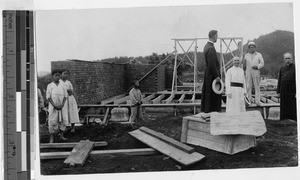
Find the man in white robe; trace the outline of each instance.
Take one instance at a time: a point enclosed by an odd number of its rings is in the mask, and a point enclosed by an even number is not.
[[[245,102],[244,97],[247,93],[246,88],[245,78],[244,71],[240,66],[239,68],[240,62],[240,61],[239,57],[234,57],[233,60],[233,66],[227,71],[225,79],[226,93],[227,97],[226,104],[226,113],[236,114],[237,113],[244,112],[245,110]]]

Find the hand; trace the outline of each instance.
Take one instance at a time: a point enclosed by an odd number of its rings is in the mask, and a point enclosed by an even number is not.
[[[231,93],[226,96],[229,96],[227,97],[231,99],[232,98],[232,94]]]
[[[257,70],[259,68],[256,66],[252,66],[252,70],[253,69]]]
[[[69,95],[72,95],[73,93],[71,89],[68,89],[67,91]]]

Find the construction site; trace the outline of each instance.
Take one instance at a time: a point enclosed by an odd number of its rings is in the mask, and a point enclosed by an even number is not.
[[[74,134],[67,130],[65,134],[68,139],[68,142],[49,143],[48,127],[44,120],[40,120],[40,146],[41,174],[46,175],[110,173],[170,171],[253,168],[280,167],[289,167],[298,166],[297,122],[290,120],[279,120],[279,114],[280,98],[272,91],[261,89],[260,106],[253,104],[246,106],[246,112],[233,116],[226,114],[226,94],[222,92],[222,113],[212,113],[209,120],[204,119],[200,114],[203,74],[197,70],[197,51],[204,49],[198,45],[207,42],[208,38],[190,38],[188,39],[171,39],[174,43],[174,51],[156,65],[130,64],[115,64],[98,61],[91,62],[79,60],[51,61],[51,69],[67,68],[71,75],[69,79],[74,88],[74,96],[77,102],[80,120],[80,124],[75,125],[76,133]],[[243,37],[220,37],[215,45],[220,63],[221,80],[225,81],[225,73],[232,65],[232,58],[236,56],[242,59],[243,53]],[[129,96],[134,81],[139,81],[142,94],[142,110],[145,121],[139,121],[133,125],[129,122],[131,103]],[[190,74],[179,75],[177,69],[183,63],[187,63],[191,66]],[[173,68],[167,68],[163,63],[170,59],[173,63]]]

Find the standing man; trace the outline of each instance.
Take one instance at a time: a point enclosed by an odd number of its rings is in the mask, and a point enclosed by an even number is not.
[[[129,97],[132,103],[131,109],[131,113],[129,121],[130,123],[134,123],[138,120],[143,121],[142,110],[141,106],[142,102],[142,98],[141,91],[139,89],[139,83],[137,80],[134,84],[134,87],[130,90],[129,95]]]
[[[258,52],[256,52],[256,46],[254,42],[249,42],[248,45],[249,52],[245,54],[244,59],[245,59],[246,69],[246,75],[247,91],[248,97],[251,103],[252,101],[252,88],[254,84],[255,92],[255,103],[258,107],[260,104],[260,70],[264,65],[264,61],[262,55]]]
[[[220,112],[221,110],[221,94],[217,94],[213,91],[212,86],[212,82],[216,79],[217,82],[221,81],[220,80],[220,64],[218,60],[217,54],[215,49],[214,44],[217,40],[218,36],[218,32],[215,30],[211,30],[208,35],[209,36],[209,40],[205,46],[203,51],[206,65],[206,67],[204,75],[204,80],[202,89],[201,106],[201,111],[205,113],[209,113],[215,111]]]
[[[226,113],[236,114],[241,112],[245,112],[245,102],[244,97],[246,93],[245,82],[244,70],[240,67],[239,68],[240,62],[240,58],[238,57],[234,57],[233,60],[233,66],[229,69],[227,70],[225,79],[226,91],[227,98],[226,103]]]
[[[295,67],[291,53],[285,53],[284,56],[285,64],[284,66],[280,68],[278,80],[277,92],[280,97],[280,118],[281,120],[286,119],[291,119],[297,121],[296,108],[296,86],[295,71]]]

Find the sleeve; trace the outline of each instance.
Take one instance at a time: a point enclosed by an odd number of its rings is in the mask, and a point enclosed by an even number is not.
[[[244,71],[242,69],[243,82],[244,95],[246,92],[247,94],[247,90],[245,78]]]
[[[282,69],[283,68],[280,68],[279,73],[278,79],[277,90],[277,94],[281,93],[280,92],[281,81],[281,77],[282,71],[281,73]]]
[[[259,60],[258,69],[262,69],[260,68],[264,67],[264,60],[261,54],[260,53],[258,60]]]
[[[69,87],[73,92],[73,87],[71,82],[69,80],[69,86],[71,87]]]
[[[226,90],[226,94],[231,94],[230,81],[231,83],[231,69],[227,70],[225,78],[225,84]]]
[[[132,89],[129,93],[129,97],[132,103],[132,104],[136,104],[138,102],[135,97]]]
[[[215,49],[211,48],[209,48],[207,54],[207,66],[210,72],[213,76],[213,80],[214,79],[221,76],[220,75],[220,74],[216,64],[218,60]]]
[[[51,97],[51,91],[52,87],[51,89],[51,84],[48,84],[47,86],[46,95],[46,99],[52,98]]]
[[[40,89],[38,89],[38,103],[40,108],[43,108],[44,106],[44,102],[43,97],[41,93]]]

